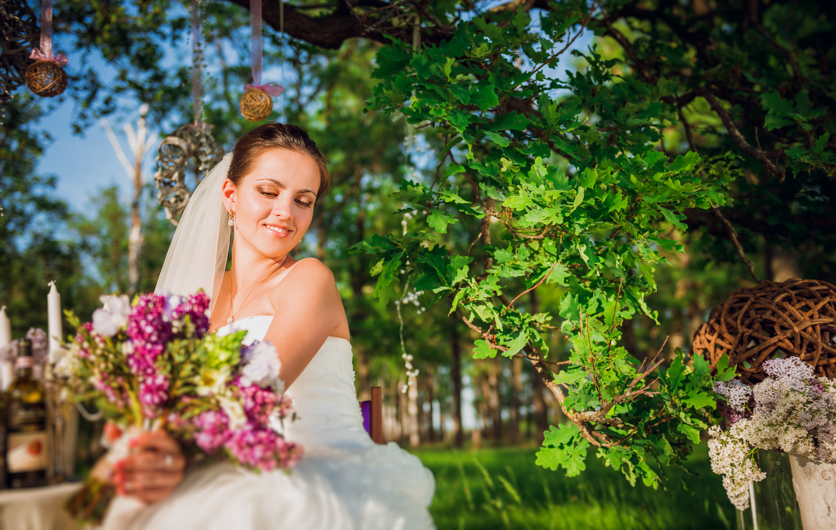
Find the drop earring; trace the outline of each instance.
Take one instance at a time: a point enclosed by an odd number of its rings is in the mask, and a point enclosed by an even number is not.
[[[230,211],[229,214],[228,224],[230,227],[234,227],[234,212]]]

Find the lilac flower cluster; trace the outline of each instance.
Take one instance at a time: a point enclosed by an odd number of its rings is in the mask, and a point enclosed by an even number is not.
[[[102,296],[103,307],[95,312],[92,323],[76,323],[77,337],[70,346],[63,377],[70,379],[77,373],[75,382],[79,393],[96,393],[112,411],[111,417],[124,429],[140,426],[153,419],[152,425],[163,425],[185,448],[192,447],[208,454],[222,453],[239,464],[264,470],[291,467],[301,456],[302,448],[286,441],[281,434],[281,419],[290,414],[291,401],[281,394],[283,387],[279,378],[281,364],[275,347],[263,341],[243,347],[244,332],[209,336],[208,296],[200,292],[190,297],[143,294],[136,297],[131,305],[125,296]]]
[[[242,410],[228,406],[219,410],[204,411],[193,419],[195,430],[194,441],[205,453],[213,454],[223,447],[233,459],[245,465],[265,470],[273,469],[279,466],[286,468],[291,466],[302,456],[301,448],[288,442],[271,427],[275,421],[279,421],[289,413],[292,400],[276,393],[274,389],[278,384],[279,363],[276,351],[268,342],[260,342],[247,347],[242,353],[241,374],[233,378],[227,386],[227,392],[236,397],[234,403],[240,403],[245,417],[237,418]],[[232,421],[227,411],[237,419]],[[268,357],[276,361],[267,361]]]
[[[202,290],[196,294],[187,298],[181,300],[171,311],[171,316],[175,333],[182,334],[182,324],[188,319],[194,327],[194,336],[201,339],[207,332],[209,328],[209,318],[207,314],[210,303],[210,299]]]
[[[301,452],[298,446],[288,442],[273,430],[255,427],[249,423],[243,428],[234,432],[225,445],[234,458],[245,465],[265,470],[271,470],[277,467],[288,468],[295,464],[301,456]]]
[[[760,480],[761,474],[752,456],[753,452],[759,449],[779,451],[805,457],[816,462],[836,463],[836,383],[824,377],[816,377],[812,367],[794,357],[767,361],[763,364],[767,377],[749,389],[737,380],[717,383],[714,390],[726,400],[721,408],[730,421],[729,429],[725,432],[716,427],[711,430],[709,446],[713,469],[723,475],[728,495],[740,510],[748,507],[748,497],[742,494],[753,480]]]

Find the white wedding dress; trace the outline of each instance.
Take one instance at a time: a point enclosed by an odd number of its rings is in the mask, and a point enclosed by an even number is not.
[[[418,459],[392,443],[380,445],[374,443],[364,429],[362,417],[355,393],[351,345],[346,339],[329,337],[288,391],[298,418],[286,424],[286,438],[304,446],[304,457],[290,472],[276,471],[258,474],[226,464],[216,464],[189,472],[184,480],[166,500],[147,507],[130,497],[116,497],[103,524],[105,529],[184,530],[266,530],[278,529],[305,530],[331,529],[382,530],[435,528],[428,510],[434,491],[434,478]],[[248,331],[246,343],[262,339],[273,316],[256,316],[243,319],[216,331],[222,335],[242,328]]]

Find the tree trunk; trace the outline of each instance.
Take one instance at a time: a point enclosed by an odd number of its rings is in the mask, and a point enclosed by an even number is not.
[[[133,181],[134,187],[131,205],[131,228],[129,234],[128,263],[129,296],[133,296],[138,291],[139,285],[140,254],[143,243],[142,225],[142,221],[140,213],[140,202],[143,188],[142,175],[142,163],[141,159],[137,159],[134,170]]]
[[[462,405],[461,401],[462,391],[461,348],[457,322],[453,321],[450,331],[450,340],[452,357],[451,376],[453,385],[452,400],[452,413],[454,425],[454,433],[453,442],[455,447],[459,448],[463,446],[464,436],[462,422]]]
[[[487,376],[488,392],[488,410],[491,418],[492,426],[492,439],[496,442],[502,442],[503,429],[502,426],[500,376],[501,364],[495,360],[489,363]]]
[[[512,362],[512,386],[510,416],[510,438],[512,443],[519,443],[521,436],[521,419],[520,410],[521,404],[520,397],[522,390],[522,377],[523,361],[520,357],[515,357]]]
[[[427,440],[430,442],[434,442],[436,437],[435,435],[434,420],[434,401],[435,397],[433,371],[430,367],[426,367],[425,390],[426,402],[429,404],[427,418]]]
[[[535,439],[539,445],[544,440],[544,433],[548,428],[548,409],[545,398],[546,389],[545,384],[538,373],[532,374],[533,386],[534,414],[534,422],[536,426],[536,434]]]
[[[533,380],[533,394],[535,421],[537,432],[535,438],[538,444],[543,442],[544,437],[544,433],[548,428],[548,407],[545,398],[547,389],[538,372],[532,374]],[[536,291],[531,291],[530,296],[531,310],[534,315],[539,312],[539,301],[536,295]]]
[[[408,419],[407,423],[408,427],[409,443],[410,447],[416,447],[421,444],[418,417],[418,387],[417,380],[413,380],[411,385],[409,385],[407,393],[408,398],[407,413]]]
[[[370,394],[371,386],[369,374],[369,370],[368,357],[365,350],[366,349],[359,345],[353,349],[354,355],[356,359],[358,384],[359,385],[358,400],[362,401],[371,399]]]

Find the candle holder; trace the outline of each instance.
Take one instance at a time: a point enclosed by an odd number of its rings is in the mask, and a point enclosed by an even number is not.
[[[65,482],[68,477],[65,455],[65,435],[66,413],[59,380],[56,376],[53,363],[46,363],[44,370],[44,386],[46,395],[48,424],[51,453],[48,470],[48,480],[50,484],[57,484]]]

